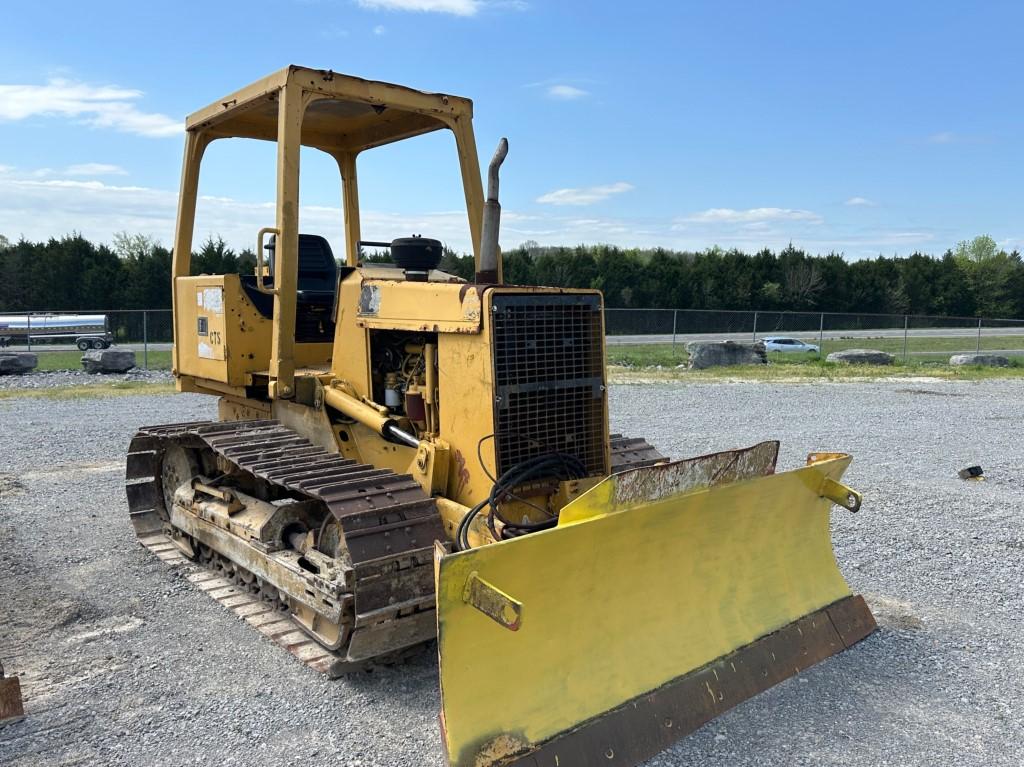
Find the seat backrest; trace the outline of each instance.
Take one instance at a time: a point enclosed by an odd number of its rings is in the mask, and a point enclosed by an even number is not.
[[[338,276],[337,267],[329,242],[323,236],[308,234],[299,234],[297,290],[304,293],[334,293],[337,287]],[[267,261],[273,278],[275,237],[271,236],[267,245]]]

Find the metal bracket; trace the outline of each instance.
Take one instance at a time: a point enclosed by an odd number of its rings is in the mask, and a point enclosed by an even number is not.
[[[516,632],[521,626],[523,604],[480,577],[475,570],[468,577],[463,594],[463,601],[477,609],[505,628]]]
[[[230,489],[216,488],[201,482],[197,479],[193,479],[192,486],[194,490],[219,499],[227,504],[227,514],[231,515],[240,511],[245,508],[244,504],[238,499]]]
[[[256,266],[256,287],[259,292],[270,295],[277,295],[277,288],[268,288],[264,282],[264,272],[266,267],[263,254],[264,246],[264,238],[266,234],[280,235],[280,230],[273,227],[265,227],[259,230],[257,237]]]
[[[862,495],[858,492],[841,483],[826,477],[823,482],[819,492],[820,496],[828,499],[854,513],[860,509],[862,502]]]

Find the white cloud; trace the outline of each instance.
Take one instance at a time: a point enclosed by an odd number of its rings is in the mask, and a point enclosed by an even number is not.
[[[552,191],[537,198],[535,202],[560,206],[567,205],[584,206],[605,200],[614,195],[633,190],[634,186],[626,182],[617,182],[612,184],[581,188],[565,188]]]
[[[85,163],[72,165],[66,168],[64,172],[66,175],[77,176],[93,176],[128,175],[127,171],[118,165],[103,163]]]
[[[86,176],[106,176],[117,175],[121,176],[128,175],[127,171],[118,165],[103,163],[83,163],[71,165],[59,170],[47,167],[38,168],[30,171],[19,171],[13,166],[0,165],[0,174],[11,174],[18,179],[44,179],[56,176],[71,176],[75,177]]]
[[[507,250],[530,239],[548,245],[609,244],[624,247],[663,247],[679,250],[700,250],[716,245],[753,252],[766,247],[778,251],[790,243],[814,253],[845,251],[850,258],[897,252],[904,255],[917,251],[939,253],[949,244],[968,237],[970,233],[921,229],[845,229],[829,226],[794,227],[790,225],[764,226],[753,220],[727,225],[692,224],[684,227],[670,219],[609,217],[557,211],[521,213],[511,208],[503,211],[501,243]],[[176,191],[129,185],[116,185],[89,178],[44,178],[12,172],[0,173],[0,232],[13,241],[22,236],[35,242],[77,231],[95,242],[110,242],[117,231],[145,234],[169,245],[172,241],[177,199]],[[194,240],[197,245],[210,235],[220,235],[236,250],[255,247],[255,231],[273,221],[274,205],[268,201],[244,201],[229,197],[206,195],[200,200]],[[445,210],[416,213],[366,209],[362,213],[363,237],[379,241],[414,232],[436,237],[459,252],[470,252],[467,217],[463,210]],[[337,206],[303,205],[300,210],[301,231],[326,235],[340,258],[344,250],[343,221]],[[1012,245],[1022,245],[1019,235]]]
[[[877,203],[869,199],[859,196],[855,196],[846,200],[843,204],[847,206],[858,207],[873,207],[877,205]]]
[[[425,12],[445,13],[460,16],[473,16],[478,12],[483,4],[480,0],[357,0],[358,5],[364,8],[376,10]]]
[[[93,179],[48,179],[0,174],[0,232],[13,240],[23,236],[30,240],[39,241],[76,231],[96,242],[110,242],[115,232],[124,231],[148,235],[166,244],[172,242],[177,202],[177,191],[129,185],[114,185]],[[221,235],[234,249],[253,248],[257,230],[274,220],[274,204],[268,201],[252,202],[221,196],[203,195],[198,204],[194,240],[197,245],[210,235]],[[468,219],[464,211],[405,213],[364,210],[360,218],[365,239],[388,240],[415,232],[439,238],[458,251],[470,252]],[[338,207],[303,205],[300,209],[301,231],[320,233],[327,237],[340,257],[344,251],[343,218]]]
[[[764,207],[741,210],[725,208],[713,208],[678,219],[676,223],[733,224],[760,222],[798,222],[821,223],[823,218],[816,213],[805,210]]]
[[[546,92],[549,97],[560,100],[576,100],[589,95],[588,91],[572,86],[564,84],[555,84],[548,87]]]
[[[144,95],[141,91],[111,86],[97,86],[61,79],[50,79],[46,85],[0,85],[0,121],[17,121],[38,116],[55,116],[78,119],[88,125],[151,137],[179,136],[183,128],[180,122],[162,114],[141,112],[134,102]]]
[[[97,191],[122,192],[144,192],[153,191],[143,187],[133,186],[112,186],[96,180],[82,181],[66,179],[54,179],[52,180],[40,181],[22,180],[16,183],[26,189],[37,188],[54,188]]]
[[[386,32],[385,26],[381,25],[377,25],[372,29],[374,36],[383,36]]]
[[[954,133],[947,131],[943,131],[931,135],[927,137],[927,142],[935,144],[946,144],[953,143],[959,139]]]

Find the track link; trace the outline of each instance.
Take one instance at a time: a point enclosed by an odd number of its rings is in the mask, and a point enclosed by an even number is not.
[[[615,474],[626,470],[650,466],[669,460],[642,438],[631,438],[618,434],[611,434],[610,438],[611,446],[611,473]]]

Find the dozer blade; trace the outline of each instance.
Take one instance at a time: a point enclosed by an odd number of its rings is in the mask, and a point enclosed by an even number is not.
[[[837,454],[812,455],[806,468],[774,474],[776,443],[765,443],[754,448],[629,471],[608,478],[564,508],[557,528],[459,553],[435,552],[443,740],[451,765],[632,765],[649,757],[736,704],[864,638],[876,625],[861,597],[853,597],[836,564],[829,535],[829,513],[834,502],[856,511],[861,496],[839,483],[851,457]]]

